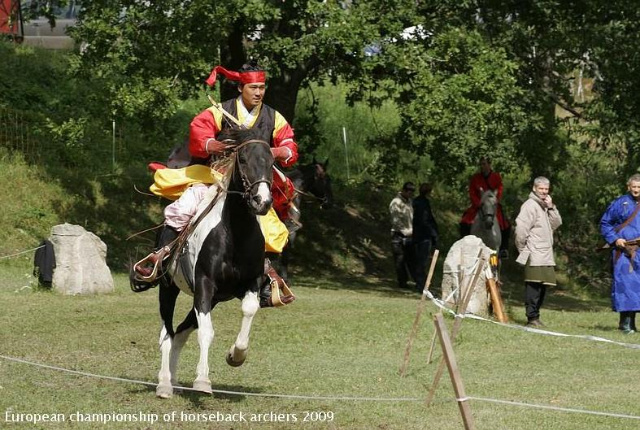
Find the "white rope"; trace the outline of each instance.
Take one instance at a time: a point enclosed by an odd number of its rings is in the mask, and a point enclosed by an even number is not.
[[[633,349],[640,349],[640,344],[633,344],[615,341],[591,335],[580,335],[568,334],[512,324],[502,323],[494,321],[469,313],[457,313],[447,307],[443,301],[435,298],[429,290],[423,290],[423,294],[428,298],[438,307],[444,311],[452,315],[456,318],[468,318],[490,323],[509,328],[539,334],[558,337],[575,338],[611,344]]]
[[[4,256],[0,256],[0,260],[9,258],[17,256],[23,254],[27,253],[32,252],[39,249],[44,247],[46,245],[42,245],[35,248],[31,249],[30,249],[13,254]]]
[[[317,400],[365,401],[392,402],[411,402],[422,401],[424,399],[407,397],[390,398],[370,397],[344,396],[313,396],[269,393],[256,393],[213,389],[212,393],[243,396],[270,397],[294,399]],[[122,382],[140,384],[155,387],[157,383],[96,374],[68,369],[29,361],[17,358],[0,355],[1,359],[42,368],[83,376]],[[177,390],[192,391],[198,391],[190,387],[174,386],[173,388]]]
[[[391,398],[369,397],[347,396],[313,396],[282,394],[245,392],[213,389],[212,393],[243,396],[313,400],[367,401],[388,402],[413,402],[422,401],[424,399],[408,397]],[[619,418],[636,419],[640,419],[640,416],[602,412],[571,408],[564,408],[551,406],[531,404],[519,402],[472,396],[468,396],[463,398],[457,398],[457,402],[462,402],[472,400],[503,404],[559,411],[603,416]],[[17,358],[0,355],[0,358],[17,363],[83,376],[120,382],[140,384],[152,387],[154,387],[158,384],[145,381],[96,374],[68,369],[29,361]],[[173,388],[177,390],[190,391],[197,391],[190,387],[174,386]]]
[[[639,420],[640,416],[623,414],[592,411],[581,409],[559,407],[543,405],[531,404],[513,401],[502,400],[480,397],[468,396],[464,398],[457,399],[459,402],[469,400],[473,400],[493,403],[504,404],[527,407],[550,410],[575,413],[621,418],[634,419]]]

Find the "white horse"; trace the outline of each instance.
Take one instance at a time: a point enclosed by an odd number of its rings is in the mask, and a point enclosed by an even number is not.
[[[472,225],[470,233],[475,236],[480,238],[486,246],[496,251],[500,248],[502,237],[497,217],[498,205],[497,193],[493,190],[487,190],[482,193],[480,207]]]

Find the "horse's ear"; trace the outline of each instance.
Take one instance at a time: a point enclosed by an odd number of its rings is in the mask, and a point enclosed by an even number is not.
[[[313,156],[312,165],[314,165],[318,164],[316,159],[315,155]]]
[[[325,162],[324,161],[323,166],[326,172],[328,165],[329,159],[327,158]]]

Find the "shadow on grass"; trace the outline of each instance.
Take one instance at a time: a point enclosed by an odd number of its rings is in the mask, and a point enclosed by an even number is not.
[[[235,403],[243,401],[248,397],[255,395],[260,395],[263,391],[254,387],[248,388],[243,386],[235,385],[227,385],[221,384],[212,386],[213,392],[212,394],[191,390],[190,385],[193,381],[184,381],[179,386],[183,388],[175,387],[173,396],[182,397],[189,400],[195,409],[202,409],[206,407],[204,400],[212,397],[216,399],[225,400]],[[130,392],[136,394],[145,392],[152,393],[155,397],[156,385],[145,385],[145,386],[130,390]],[[121,377],[127,379],[124,375]]]

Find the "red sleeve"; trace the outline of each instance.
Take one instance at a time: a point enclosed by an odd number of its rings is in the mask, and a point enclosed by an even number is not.
[[[297,162],[298,156],[298,149],[297,144],[294,140],[294,135],[293,130],[289,124],[285,123],[284,125],[277,130],[274,131],[273,146],[276,147],[287,147],[291,152],[291,157],[285,162],[279,162],[283,167],[287,167],[291,166]]]
[[[470,179],[469,190],[469,196],[473,207],[479,207],[481,202],[481,197],[482,193],[480,190],[483,186],[481,180],[481,174],[476,174]]]
[[[219,131],[216,125],[213,115],[209,110],[205,110],[196,116],[192,121],[190,125],[189,151],[192,156],[199,158],[208,158],[210,154],[206,150],[206,143],[208,139],[215,138]]]

